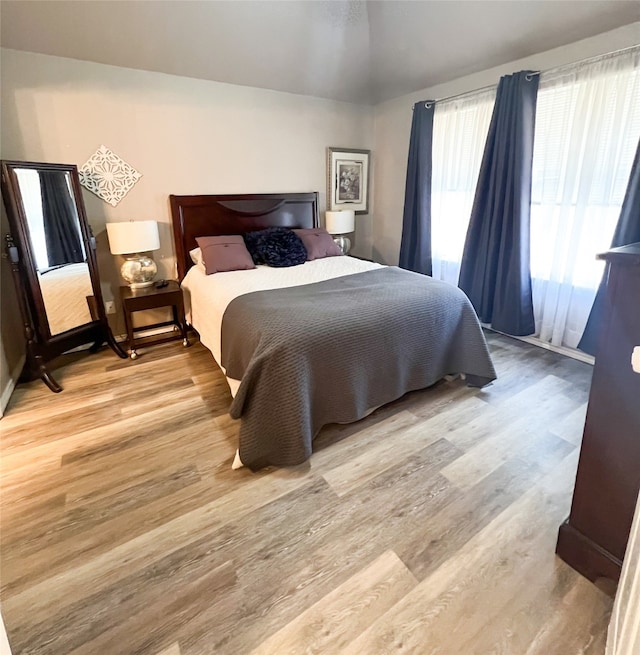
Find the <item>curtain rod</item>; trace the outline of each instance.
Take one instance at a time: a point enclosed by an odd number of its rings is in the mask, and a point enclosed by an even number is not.
[[[489,85],[476,89],[471,90],[445,97],[434,100],[428,100],[424,102],[426,108],[430,108],[431,103],[437,103],[461,98],[465,96],[470,95],[476,94],[493,89],[497,87],[497,83]],[[413,111],[413,105],[412,108]]]
[[[635,50],[640,52],[640,45],[634,45],[607,53],[590,57],[567,64],[566,64],[542,71],[538,71],[532,74],[543,74],[548,75],[570,70],[571,68],[612,58]]]
[[[567,72],[573,67],[621,55],[621,54],[635,50],[640,51],[640,45],[635,45],[624,48],[608,53],[587,58],[542,71],[531,71],[530,76],[545,74],[554,74],[566,70]],[[479,93],[490,90],[497,87],[497,83],[487,86],[433,100],[424,101],[426,108],[430,108],[432,102],[438,103],[461,98],[465,96]]]

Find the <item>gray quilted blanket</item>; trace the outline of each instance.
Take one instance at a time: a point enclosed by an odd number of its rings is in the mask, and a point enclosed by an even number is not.
[[[334,422],[351,422],[362,418],[369,409],[390,402],[409,391],[428,387],[449,373],[465,373],[470,384],[483,386],[497,377],[475,311],[462,291],[448,284],[395,267],[387,267],[302,286],[249,293],[232,300],[224,315],[222,325],[222,364],[230,377],[242,380],[229,412],[233,418],[241,418],[239,453],[243,463],[255,470],[266,465],[288,466],[301,463],[311,456],[313,439],[323,425]]]

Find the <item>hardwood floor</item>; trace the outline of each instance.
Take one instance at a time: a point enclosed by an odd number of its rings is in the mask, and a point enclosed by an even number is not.
[[[199,343],[185,350],[176,342],[148,349],[135,362],[118,360],[109,350],[93,356],[66,355],[54,374],[66,390],[55,396],[40,382],[18,386],[0,426],[2,457],[2,612],[14,655],[198,655],[293,654],[602,655],[612,600],[553,555],[558,526],[568,515],[591,372],[590,366],[500,335],[487,335],[500,379],[482,391],[453,380],[410,394],[356,424],[327,426],[316,440],[316,451],[309,463],[292,469],[231,470],[238,427],[226,414],[231,395],[210,354]]]

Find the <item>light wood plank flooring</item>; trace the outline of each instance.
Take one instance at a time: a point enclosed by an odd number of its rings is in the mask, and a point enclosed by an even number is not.
[[[108,349],[93,356],[65,355],[54,373],[66,391],[55,396],[40,382],[18,386],[0,426],[2,462],[2,612],[14,655],[206,655],[285,654],[602,655],[612,600],[554,556],[557,528],[568,514],[591,373],[589,365],[498,335],[487,335],[500,379],[482,391],[453,380],[410,394],[355,424],[326,426],[316,441],[316,451],[309,463],[289,470],[231,471],[238,427],[226,414],[231,395],[210,354],[199,343],[186,350],[177,342],[149,349],[135,362],[119,360]]]

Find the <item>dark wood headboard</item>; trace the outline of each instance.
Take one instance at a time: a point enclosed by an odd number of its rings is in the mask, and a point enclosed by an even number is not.
[[[173,230],[179,281],[183,279],[192,264],[189,251],[197,247],[196,238],[203,236],[213,236],[235,234],[241,234],[274,226],[294,228],[305,228],[318,227],[318,192],[304,193],[256,194],[170,196]]]

